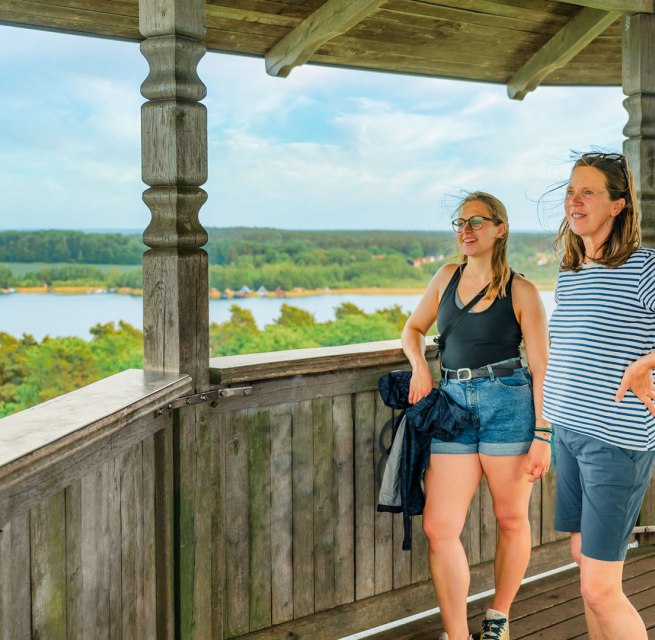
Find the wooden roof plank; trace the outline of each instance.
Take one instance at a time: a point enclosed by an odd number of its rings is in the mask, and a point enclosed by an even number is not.
[[[320,46],[332,38],[345,32],[378,8],[386,0],[326,0],[328,1],[283,38],[267,52],[265,57],[267,73],[272,76],[287,77],[292,69],[307,62]]]
[[[655,0],[558,0],[561,2],[596,9],[607,11],[619,11],[625,13],[651,13],[655,12]]]
[[[608,12],[589,8],[584,8],[564,27],[538,51],[517,71],[513,74],[508,83],[508,94],[510,98],[521,100],[531,91],[535,89],[549,74],[565,65],[623,14],[613,11]]]

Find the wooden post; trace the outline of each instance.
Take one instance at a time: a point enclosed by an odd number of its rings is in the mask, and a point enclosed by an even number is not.
[[[652,47],[655,40],[655,14],[637,14],[625,17],[623,36],[623,91],[627,97],[624,102],[628,115],[628,121],[623,131],[627,138],[624,143],[624,153],[628,156],[635,179],[641,215],[644,245],[655,247],[655,52]]]
[[[197,74],[197,64],[207,50],[201,39],[205,36],[205,0],[139,0],[139,26],[145,39],[140,48],[151,70],[140,90],[147,101],[142,108],[142,178],[149,187],[142,196],[153,217],[144,234],[144,243],[152,248],[144,254],[144,349],[146,370],[157,372],[182,372],[192,376],[196,393],[208,389],[208,259],[203,247],[208,237],[197,216],[207,197],[201,186],[207,179],[207,122],[205,106],[200,103],[207,91]],[[207,403],[175,411],[174,424],[157,435],[154,460],[157,466],[156,515],[158,638],[223,638],[222,616],[212,611],[212,601],[221,600],[223,577],[220,540],[213,538],[220,509],[216,484],[218,476],[212,454]],[[212,565],[218,569],[212,585]]]
[[[623,37],[623,91],[628,96],[624,102],[629,118],[624,130],[627,139],[624,143],[624,153],[628,156],[635,178],[642,224],[643,242],[645,246],[655,247],[655,52],[652,47],[655,40],[655,14],[636,14],[625,18]],[[638,523],[645,525],[655,524],[655,479],[653,479],[645,497]],[[640,544],[652,544],[655,539],[655,534],[645,534],[640,537]]]

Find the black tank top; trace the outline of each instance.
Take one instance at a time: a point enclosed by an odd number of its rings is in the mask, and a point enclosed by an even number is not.
[[[480,312],[468,312],[448,334],[442,354],[442,366],[449,369],[468,368],[477,368],[493,363],[520,356],[519,348],[522,338],[521,329],[515,315],[512,303],[511,286],[515,274],[512,272],[506,288],[506,297],[497,297],[489,308]],[[457,268],[445,290],[438,309],[437,326],[440,333],[457,313],[461,312],[456,303],[456,291],[463,269]]]

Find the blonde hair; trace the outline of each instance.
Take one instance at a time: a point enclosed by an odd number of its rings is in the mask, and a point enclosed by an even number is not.
[[[601,256],[593,261],[604,266],[614,268],[622,265],[641,244],[641,234],[634,181],[626,156],[620,154],[591,152],[581,154],[575,162],[573,169],[583,166],[596,168],[604,174],[610,201],[616,201],[623,197],[626,204],[614,220],[609,237],[601,248]],[[566,215],[560,225],[555,244],[556,251],[562,254],[560,265],[561,270],[578,272],[584,263],[586,253],[582,238],[571,231]]]
[[[496,225],[504,223],[507,230],[504,236],[497,238],[493,250],[491,263],[492,269],[492,278],[485,299],[504,298],[507,294],[506,289],[511,276],[511,272],[507,256],[507,247],[509,231],[509,222],[506,208],[502,202],[492,195],[481,191],[476,191],[465,196],[460,202],[456,210],[459,214],[466,203],[477,201],[483,203],[489,211]],[[468,261],[468,257],[462,253],[460,245],[459,259],[461,270]]]

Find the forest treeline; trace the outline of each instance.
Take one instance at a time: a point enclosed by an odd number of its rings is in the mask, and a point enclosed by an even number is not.
[[[22,410],[129,368],[141,368],[143,364],[143,333],[125,322],[97,324],[90,331],[92,337],[89,341],[76,337],[46,337],[39,342],[29,335],[18,337],[0,332],[0,417]],[[230,308],[231,316],[227,322],[210,324],[210,354],[215,356],[265,352],[290,349],[340,345],[398,338],[408,315],[397,305],[368,315],[352,303],[343,303],[335,309],[335,321],[317,322],[314,315],[302,309],[289,305],[282,305],[279,316],[272,324],[259,328],[251,312],[235,304]]]
[[[291,231],[267,228],[210,228],[206,250],[209,255],[209,286],[219,290],[264,287],[270,290],[280,287],[287,290],[297,287],[307,289],[369,287],[419,287],[425,284],[442,263],[454,255],[453,233],[447,232],[407,231]],[[0,288],[48,285],[71,285],[140,288],[143,281],[139,267],[144,249],[140,235],[51,230],[27,232],[0,232],[0,264]],[[509,251],[512,267],[543,286],[554,283],[556,268],[552,252],[552,237],[546,234],[514,233],[510,236]],[[438,259],[415,268],[408,260],[432,255]],[[25,263],[38,262],[51,263],[46,267],[25,270]],[[97,265],[116,265],[116,268],[101,268]]]

